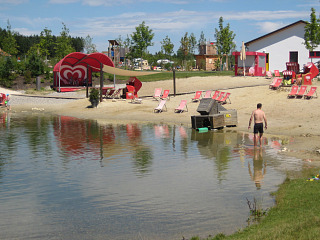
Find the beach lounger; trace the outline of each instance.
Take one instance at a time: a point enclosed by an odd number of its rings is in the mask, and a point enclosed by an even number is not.
[[[280,77],[280,73],[279,70],[274,70],[274,76],[276,77]]]
[[[229,99],[229,103],[231,104],[231,101],[229,97],[231,93],[227,92],[224,97],[220,100],[217,101],[220,102],[222,104],[226,104],[227,103],[227,99]]]
[[[266,78],[271,79],[273,76],[271,71],[267,71],[266,74]]]
[[[192,99],[193,102],[198,102],[200,100],[202,93],[202,91],[196,91],[195,95]]]
[[[281,78],[277,78],[275,84],[272,86],[270,87],[275,90],[280,88],[282,81],[282,79]]]
[[[121,90],[123,89],[120,88],[118,89],[116,89],[111,96],[112,99],[118,98],[119,99],[121,94]]]
[[[156,88],[155,91],[153,98],[157,100],[159,100],[161,96],[162,92],[162,88]]]
[[[180,104],[175,110],[176,113],[181,113],[185,111],[188,111],[187,104],[187,100],[181,100]]]
[[[299,87],[298,85],[293,85],[295,86],[292,86],[291,90],[287,97],[288,98],[294,98],[296,95],[298,91]]]
[[[311,87],[308,93],[304,95],[304,99],[306,99],[317,98],[317,91],[316,93],[317,87],[313,86],[314,87]],[[314,96],[315,94],[316,96]]]
[[[297,94],[296,95],[297,98],[302,98],[306,91],[307,87],[306,85],[302,85],[299,90]]]
[[[275,84],[278,78],[274,78],[269,86],[269,88],[272,88]]]
[[[225,92],[221,92],[220,94],[216,99],[216,101],[220,102],[221,100],[224,96]]]
[[[202,98],[211,98],[211,94],[212,92],[213,91],[209,90],[205,92],[205,96]]]
[[[131,99],[131,103],[135,103],[140,104],[142,103],[142,99],[141,98],[137,98],[137,97],[133,95],[133,98]]]
[[[155,113],[162,113],[160,112],[164,111],[164,107],[166,112],[167,110],[166,103],[166,99],[162,99],[164,100],[160,100],[159,104],[154,110]]]
[[[170,100],[169,92],[171,92],[167,89],[165,91],[164,89],[163,95],[160,97],[163,101],[165,99],[166,100]]]
[[[110,98],[111,96],[114,92],[115,91],[114,88],[103,88],[102,90],[102,94],[104,98]]]
[[[212,97],[212,99],[216,100],[216,99],[219,95],[220,91],[216,90]]]

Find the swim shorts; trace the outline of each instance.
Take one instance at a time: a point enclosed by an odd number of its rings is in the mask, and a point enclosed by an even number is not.
[[[261,133],[261,135],[264,131],[263,130],[263,123],[256,123],[254,126],[254,134]]]

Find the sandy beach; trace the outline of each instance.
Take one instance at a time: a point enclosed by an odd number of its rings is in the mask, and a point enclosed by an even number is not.
[[[268,88],[271,80],[263,77],[237,77],[229,76],[225,77],[193,77],[176,80],[176,96],[173,96],[174,88],[172,80],[152,82],[144,82],[142,87],[138,94],[142,100],[142,104],[134,104],[129,100],[115,99],[105,99],[95,108],[89,108],[90,102],[85,97],[85,91],[70,94],[60,93],[52,93],[44,98],[26,97],[20,93],[0,88],[0,92],[12,94],[12,112],[30,111],[41,111],[55,114],[71,116],[86,119],[95,119],[102,123],[148,122],[174,124],[181,124],[191,128],[191,116],[200,115],[197,111],[199,103],[191,100],[197,90],[224,90],[231,93],[230,97],[231,103],[223,105],[226,109],[237,109],[238,121],[238,126],[230,128],[224,128],[224,131],[232,131],[253,132],[248,130],[248,122],[252,112],[256,107],[257,103],[262,103],[268,122],[268,128],[265,132],[266,136],[277,136],[283,138],[294,138],[288,149],[287,154],[296,156],[302,159],[310,159],[316,163],[320,160],[320,155],[316,150],[320,149],[320,120],[319,97],[308,100],[303,99],[287,99],[291,87],[283,87],[279,90],[272,90]],[[154,109],[159,103],[153,98],[154,90],[159,87],[163,89],[169,89],[171,94],[170,100],[166,103],[167,111],[160,113],[154,113]],[[187,100],[188,112],[176,113],[174,111],[182,99]],[[320,82],[313,80],[313,86],[320,86]],[[0,111],[7,111],[2,107]],[[20,98],[25,100],[15,101]]]

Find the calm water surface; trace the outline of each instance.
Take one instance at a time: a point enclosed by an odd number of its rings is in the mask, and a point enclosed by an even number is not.
[[[299,170],[302,165],[300,159],[290,158],[278,154],[282,142],[278,139],[266,139],[265,146],[262,150],[254,151],[252,136],[231,131],[226,133],[218,132],[199,133],[191,129],[181,126],[128,124],[124,125],[100,125],[95,121],[86,121],[64,116],[22,115],[3,113],[0,117],[0,239],[176,239],[189,238],[196,235],[204,237],[222,232],[229,234],[247,225],[246,221],[249,215],[247,200],[258,199],[264,209],[274,204],[274,199],[269,195],[285,179],[284,170]]]

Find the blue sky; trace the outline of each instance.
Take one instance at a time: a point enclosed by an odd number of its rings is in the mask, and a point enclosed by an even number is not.
[[[121,35],[123,39],[135,31],[135,27],[144,21],[154,32],[154,46],[147,48],[152,53],[162,50],[160,42],[168,35],[174,45],[175,52],[180,45],[180,39],[186,32],[194,34],[198,40],[202,30],[207,40],[215,41],[214,36],[215,28],[218,28],[218,20],[222,15],[225,25],[229,22],[231,30],[236,34],[235,42],[239,50],[242,41],[246,42],[299,20],[309,20],[311,7],[315,8],[319,17],[320,7],[319,0],[209,0],[205,1],[201,0],[196,1],[188,0],[120,0],[116,1],[106,0],[0,0],[0,28],[6,28],[8,19],[13,30],[25,35],[39,34],[46,27],[51,30],[53,34],[58,36],[62,28],[62,21],[68,27],[72,36],[86,37],[88,33],[99,51],[107,50],[108,40],[117,38]]]

